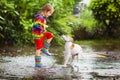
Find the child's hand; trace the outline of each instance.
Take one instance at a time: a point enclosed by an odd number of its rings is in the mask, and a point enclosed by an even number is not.
[[[48,25],[43,26],[46,28],[48,28]]]
[[[46,28],[48,28],[48,25],[46,25]]]

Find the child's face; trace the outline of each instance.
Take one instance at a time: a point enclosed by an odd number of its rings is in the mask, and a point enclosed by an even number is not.
[[[45,16],[48,17],[52,15],[54,11],[49,11],[45,13]]]

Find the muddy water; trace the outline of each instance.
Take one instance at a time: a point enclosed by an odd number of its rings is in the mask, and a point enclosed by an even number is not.
[[[104,48],[105,49],[96,49],[96,47],[91,47],[83,45],[82,47],[83,49],[83,53],[81,56],[80,60],[74,60],[73,63],[69,64],[68,67],[62,67],[63,57],[63,52],[62,54],[63,48],[59,47],[50,49],[52,50],[50,51],[53,52],[54,56],[50,57],[43,54],[42,55],[42,61],[43,67],[41,68],[35,68],[34,65],[34,49],[31,48],[26,50],[21,49],[13,52],[14,53],[4,50],[1,49],[1,54],[3,54],[0,58],[0,80],[120,80],[120,51],[118,50],[116,50],[110,51]],[[11,55],[6,56],[5,54],[15,54],[15,56],[9,56]],[[18,54],[23,53],[20,55]]]

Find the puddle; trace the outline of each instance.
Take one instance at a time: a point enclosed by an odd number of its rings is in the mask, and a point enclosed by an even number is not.
[[[0,79],[3,80],[39,80],[120,80],[120,57],[119,59],[120,52],[111,52],[107,53],[104,51],[98,52],[94,50],[90,47],[84,47],[83,53],[79,61],[75,60],[74,60],[72,64],[65,68],[61,66],[62,64],[56,62],[61,62],[60,57],[63,59],[63,56],[55,56],[50,57],[45,55],[42,55],[42,61],[43,67],[41,68],[35,68],[34,65],[34,55],[32,54],[28,56],[27,54],[26,56],[24,55],[11,57],[9,56],[1,56],[0,59]],[[113,55],[114,57],[113,59]],[[59,51],[59,48],[58,49]]]
[[[18,78],[30,77],[34,75],[35,74],[34,61],[34,55],[29,55],[31,56],[24,56],[10,57],[1,57],[2,62],[0,64],[0,69],[1,73],[0,71],[0,77],[6,78],[13,77],[20,77]],[[52,66],[55,61],[52,57],[44,56],[43,54],[42,59],[42,61],[44,65],[45,66],[49,67]]]

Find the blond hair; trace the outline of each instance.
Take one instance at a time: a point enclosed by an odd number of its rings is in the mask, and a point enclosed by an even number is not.
[[[42,11],[46,11],[46,12],[50,11],[54,11],[54,9],[52,5],[51,4],[47,4],[42,7]]]

